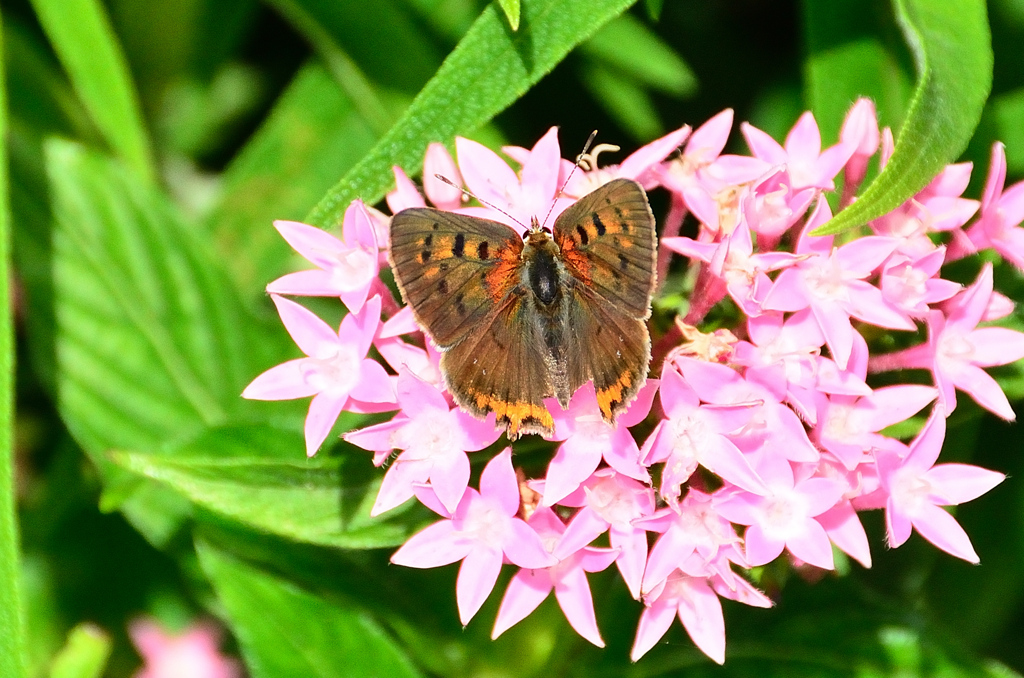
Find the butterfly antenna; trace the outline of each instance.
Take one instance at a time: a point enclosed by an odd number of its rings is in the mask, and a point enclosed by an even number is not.
[[[465,195],[476,200],[482,204],[506,216],[520,226],[528,230],[528,227],[508,212],[477,196],[468,190],[454,183],[446,177],[440,174],[434,174],[435,178],[462,192]]]
[[[593,130],[588,138],[581,152],[577,157],[572,170],[570,171],[562,185],[556,193],[548,212],[541,226],[546,225],[555,206],[557,200],[562,194],[565,188],[587,154],[596,137],[598,130]]]

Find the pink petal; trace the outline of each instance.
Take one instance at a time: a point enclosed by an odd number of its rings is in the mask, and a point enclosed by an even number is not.
[[[755,494],[762,495],[767,495],[769,491],[764,482],[750,464],[746,458],[734,444],[722,436],[715,436],[707,441],[709,445],[707,450],[702,451],[700,458],[701,464],[723,479]]]
[[[258,400],[286,400],[306,397],[316,394],[317,390],[306,382],[302,366],[307,359],[302,358],[289,361],[273,367],[256,377],[245,389],[241,394],[243,398]]]
[[[560,164],[560,152],[557,133],[559,128],[553,126],[548,131],[534,146],[527,161],[523,166],[520,174],[523,193],[532,198],[535,205],[534,211],[541,219],[544,215],[539,212],[548,207],[547,203],[554,197],[558,187],[558,179]]]
[[[834,569],[834,563],[831,545],[823,526],[812,518],[806,521],[804,532],[787,540],[786,546],[794,556],[810,564],[823,569]]]
[[[888,542],[891,548],[895,548],[900,546],[908,540],[912,530],[912,523],[908,516],[899,511],[896,507],[891,497],[886,503],[886,518]]]
[[[946,324],[947,328],[957,329],[964,334],[974,329],[984,316],[993,288],[993,271],[991,263],[985,263],[975,283],[970,286],[959,296],[955,300],[956,306],[950,311]]]
[[[540,537],[529,524],[518,518],[513,518],[510,522],[511,533],[503,545],[504,554],[512,563],[521,567],[534,569],[554,566],[558,561],[546,549]]]
[[[694,156],[699,160],[709,161],[719,156],[727,142],[733,121],[733,109],[727,108],[709,119],[694,131],[689,140],[686,147],[686,154]]]
[[[819,129],[812,113],[808,111],[801,115],[797,122],[787,135],[784,146],[791,162],[812,162],[817,159],[821,151],[821,139]]]
[[[1005,184],[1006,168],[1005,148],[1003,144],[997,141],[992,146],[989,172],[983,192],[981,203],[983,212],[987,211],[988,207],[997,199]]]
[[[586,508],[577,513],[568,524],[565,532],[554,552],[554,556],[561,560],[566,558],[585,547],[609,529],[609,523],[596,514],[593,510]]]
[[[474,542],[455,530],[450,520],[442,520],[425,528],[408,539],[391,557],[391,563],[416,568],[431,568],[446,565],[466,558],[474,547]]]
[[[338,343],[338,336],[331,328],[312,312],[298,304],[287,299],[276,295],[270,295],[277,308],[282,321],[290,335],[299,347],[306,355],[316,357],[331,352]]]
[[[370,403],[397,403],[390,376],[379,363],[370,359],[364,359],[359,365],[359,380],[352,390],[350,395],[360,401]],[[397,405],[394,409],[398,409]]]
[[[408,208],[425,207],[426,205],[415,184],[411,181],[402,168],[396,165],[392,169],[396,182],[396,189],[386,195],[386,200],[389,210],[394,214]]]
[[[501,567],[501,553],[478,546],[469,551],[460,567],[456,585],[456,598],[461,622],[466,626],[489,596],[497,580]]]
[[[454,160],[443,144],[436,142],[429,144],[425,156],[424,162],[423,185],[424,191],[432,204],[443,210],[452,210],[461,206],[463,194],[460,190],[438,179],[436,175],[440,174],[457,186],[461,186],[463,182],[461,174]]]
[[[406,370],[399,373],[398,384],[398,399],[404,412],[411,417],[426,414],[432,416],[447,414],[450,408],[443,395],[434,387],[410,372]]]
[[[308,458],[314,456],[329,433],[337,419],[348,397],[346,396],[339,397],[333,394],[321,393],[315,396],[311,402],[304,426],[307,454]]]
[[[278,220],[273,224],[285,240],[302,256],[319,267],[324,268],[329,268],[336,263],[333,255],[350,247],[324,230],[299,222]]]
[[[635,599],[639,599],[645,566],[648,553],[646,532],[640,529],[620,529],[616,525],[612,525],[610,533],[610,542],[612,547],[620,549],[619,554],[615,562],[631,594]]]
[[[1024,333],[1001,327],[988,327],[975,330],[969,334],[968,339],[974,350],[971,360],[973,364],[983,367],[987,367],[1008,364],[1024,358]]]
[[[951,463],[937,466],[931,469],[925,474],[925,478],[933,487],[933,497],[938,505],[955,505],[970,501],[986,493],[1007,478],[1004,474],[971,465]]]
[[[521,569],[512,579],[509,584],[500,606],[491,635],[492,640],[496,638],[533,612],[547,597],[553,586],[548,570],[535,570]]]
[[[682,144],[690,134],[690,129],[689,125],[684,126],[646,145],[630,155],[622,162],[619,168],[619,176],[633,179],[637,179],[641,174],[653,165],[662,161]]]
[[[480,493],[487,501],[497,503],[506,516],[513,516],[518,512],[520,504],[520,497],[518,485],[511,461],[511,448],[506,447],[487,464],[481,475],[480,482]]]
[[[559,605],[573,629],[588,641],[598,647],[604,647],[596,621],[591,592],[586,576],[581,568],[576,567],[564,572],[562,576],[555,586],[555,594]]]
[[[366,302],[364,307],[358,312],[350,313],[343,318],[337,335],[339,340],[345,343],[354,343],[360,356],[365,356],[380,326],[381,296],[375,296]]]
[[[508,206],[508,187],[519,186],[519,180],[514,171],[496,154],[479,143],[460,137],[456,137],[456,147],[459,166],[467,186],[479,198],[503,208]]]
[[[1005,394],[997,382],[981,369],[972,365],[965,365],[955,375],[951,375],[952,380],[956,387],[969,394],[978,404],[1004,419],[1011,421],[1015,420],[1015,415]]]
[[[768,537],[759,525],[754,524],[747,529],[744,537],[746,545],[746,556],[752,566],[764,565],[776,559],[782,552],[785,546],[784,541]]]
[[[651,409],[655,395],[657,394],[660,384],[660,380],[656,379],[648,379],[644,385],[640,389],[632,402],[626,411],[615,421],[620,430],[624,428],[634,426],[645,420]]]
[[[432,457],[433,461],[430,473],[430,482],[439,500],[450,513],[454,513],[466,490],[470,477],[470,464],[467,456],[462,450],[449,454]]]
[[[430,461],[412,460],[403,460],[399,458],[388,470],[383,479],[374,504],[370,513],[372,518],[399,506],[415,495],[414,483],[421,483],[427,481],[430,468]]]
[[[967,534],[951,514],[939,507],[930,505],[925,505],[913,521],[914,528],[926,539],[934,545],[944,551],[969,562],[977,564],[980,560],[971,543]]]
[[[838,304],[819,304],[810,306],[814,315],[825,337],[833,359],[841,369],[846,369],[852,351],[854,330],[850,323],[849,316]]]
[[[785,149],[766,133],[744,121],[740,126],[742,132],[753,155],[773,165],[785,164],[789,160]]]
[[[706,581],[691,579],[686,588],[689,595],[679,602],[678,611],[679,618],[694,644],[711,659],[721,665],[725,659],[725,624],[720,600]]]
[[[692,536],[688,535],[682,529],[670,529],[661,536],[651,549],[644,574],[642,588],[643,592],[647,593],[666,580],[679,563],[687,559],[696,550],[696,543]]]
[[[898,385],[876,389],[868,398],[858,403],[858,409],[863,408],[870,413],[870,430],[878,431],[888,426],[904,421],[918,412],[937,397],[937,392],[935,388],[921,385]]]
[[[454,410],[454,414],[459,427],[463,431],[465,451],[476,451],[484,449],[496,441],[504,431],[496,427],[494,415],[490,414],[486,419],[481,420],[460,410]]]
[[[339,296],[339,290],[332,274],[328,271],[318,268],[286,274],[267,284],[266,289],[267,293],[302,296]],[[365,288],[369,289],[369,280]]]
[[[946,414],[942,407],[935,407],[926,423],[910,445],[910,449],[903,463],[905,467],[913,468],[923,472],[931,467],[938,458],[946,433]]]
[[[661,639],[671,626],[677,612],[676,607],[668,601],[658,600],[644,610],[641,616],[633,646],[631,650],[630,657],[633,662],[637,661],[645,654]]]
[[[363,449],[373,451],[389,451],[393,449],[393,437],[397,431],[408,423],[408,418],[402,415],[398,415],[390,421],[345,433],[343,437],[346,441]]]
[[[869,543],[865,530],[856,513],[848,501],[843,501],[816,518],[825,530],[830,540],[841,550],[855,559],[865,568],[871,568],[871,559]]]
[[[552,506],[578,488],[596,469],[602,458],[602,451],[597,447],[590,445],[574,450],[574,446],[564,442],[558,449],[555,456],[549,464],[546,476],[545,492],[542,504],[546,506]]]

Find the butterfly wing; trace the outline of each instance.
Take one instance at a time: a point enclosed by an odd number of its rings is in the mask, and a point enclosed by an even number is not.
[[[632,400],[645,382],[650,358],[650,340],[645,321],[650,313],[650,304],[655,285],[656,236],[654,219],[642,187],[629,179],[617,179],[585,196],[564,211],[555,222],[554,237],[566,268],[573,278],[567,287],[570,300],[566,333],[566,376],[570,394],[592,378],[603,418],[610,423]]]
[[[392,218],[390,230],[390,260],[397,284],[406,303],[411,306],[416,319],[441,349],[449,349],[496,312],[511,290],[519,281],[520,254],[523,247],[522,239],[509,227],[501,223],[428,208],[414,208],[401,211]]]
[[[510,294],[495,315],[442,355],[441,366],[449,389],[458,404],[477,416],[483,417],[494,411],[498,423],[507,427],[508,438],[514,440],[526,432],[550,436],[553,432],[553,419],[542,400],[554,393],[537,322],[531,317],[532,311],[521,290]]]

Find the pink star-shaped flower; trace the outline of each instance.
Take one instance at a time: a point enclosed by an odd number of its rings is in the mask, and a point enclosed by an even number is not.
[[[590,547],[584,548],[563,558],[555,565],[545,568],[520,570],[511,580],[501,603],[492,634],[493,640],[534,611],[553,590],[557,601],[570,624],[581,636],[598,647],[605,647],[597,626],[590,587],[585,573],[603,571],[616,559],[617,551],[613,549]],[[565,526],[551,508],[539,507],[530,517],[528,522],[541,538],[549,552],[553,552],[565,531]]]
[[[834,188],[833,180],[857,148],[851,143],[842,141],[822,152],[820,132],[812,113],[806,112],[798,120],[787,136],[784,148],[766,133],[747,123],[741,124],[741,130],[754,156],[771,165],[786,165],[795,190],[810,187],[830,190]]]
[[[403,503],[415,494],[416,485],[429,482],[441,503],[449,513],[454,513],[468,486],[471,467],[466,452],[481,450],[494,442],[500,434],[492,416],[482,421],[456,408],[450,408],[442,392],[407,371],[403,371],[398,378],[398,401],[402,411],[391,421],[344,434],[345,440],[362,448],[378,452],[374,461],[379,466],[393,449],[403,450],[393,462],[385,476],[370,515],[376,516]]]
[[[516,516],[520,505],[519,487],[511,461],[511,448],[506,448],[489,462],[481,475],[479,492],[471,488],[467,489],[454,514],[448,514],[429,488],[419,488],[417,495],[428,507],[446,517],[409,538],[391,557],[392,563],[418,568],[432,568],[462,560],[456,585],[456,596],[461,622],[467,625],[494,588],[504,558],[521,568],[534,569],[553,566],[558,562],[545,548],[538,534],[524,521]]]
[[[981,202],[981,218],[966,233],[976,249],[994,248],[998,253],[1020,269],[1024,270],[1024,230],[1018,227],[1024,219],[1024,182],[1019,182],[1004,190],[1006,171],[1005,149],[1002,143],[993,144],[990,170]]]
[[[762,565],[772,561],[786,549],[794,556],[807,563],[823,569],[834,569],[834,564],[830,542],[823,527],[815,518],[829,510],[840,501],[845,489],[842,484],[832,479],[815,477],[798,480],[789,461],[776,455],[762,455],[756,469],[770,491],[767,495],[761,496],[728,486],[716,494],[715,507],[720,514],[731,522],[749,526],[745,534],[746,556],[751,565]]]
[[[985,264],[976,282],[946,305],[948,316],[937,310],[929,313],[927,319],[929,334],[928,342],[897,353],[883,356],[872,364],[884,369],[913,368],[930,369],[939,391],[939,402],[947,412],[957,407],[955,389],[963,390],[989,411],[1007,420],[1013,420],[1015,415],[1002,389],[982,368],[1011,363],[1024,357],[1024,333],[1000,327],[976,327],[986,314],[993,292],[993,274],[991,264]]]
[[[346,409],[357,411],[384,411],[395,408],[395,396],[390,378],[380,364],[365,357],[379,325],[381,302],[377,296],[370,299],[359,313],[350,313],[344,317],[337,333],[313,313],[298,304],[276,295],[271,295],[287,331],[307,357],[291,360],[271,368],[254,379],[242,393],[242,397],[259,400],[285,400],[313,396],[305,423],[307,456],[313,456],[324,441],[341,412]]]
[[[267,292],[274,294],[313,296],[339,296],[350,312],[359,312],[366,301],[371,286],[377,278],[379,267],[378,245],[370,216],[362,202],[355,200],[346,211],[343,222],[343,236],[340,240],[318,228],[291,221],[275,221],[274,225],[293,248],[319,268],[284,275],[267,285]]]
[[[645,608],[641,616],[630,657],[635,662],[648,652],[667,631],[677,616],[694,644],[706,655],[718,664],[723,664],[725,660],[725,628],[723,612],[719,598],[706,577],[686,575],[678,570],[644,597]]]
[[[909,454],[903,459],[896,452],[885,450],[878,452],[878,465],[882,487],[888,494],[886,505],[886,520],[889,545],[899,547],[909,538],[912,528],[917,530],[923,537],[942,550],[972,563],[978,563],[979,559],[966,533],[953,516],[939,507],[962,504],[987,492],[1005,479],[1003,474],[970,465],[960,464],[946,464],[934,465],[939,455],[945,434],[945,418],[943,407],[935,408],[929,420],[910,446]]]
[[[596,470],[602,459],[619,472],[641,481],[649,482],[649,476],[641,461],[640,450],[628,429],[646,418],[658,388],[658,380],[648,380],[628,409],[618,417],[614,426],[607,424],[602,418],[592,382],[588,382],[578,389],[571,399],[568,408],[562,411],[553,399],[548,399],[547,406],[554,413],[555,431],[552,440],[563,440],[549,466],[545,479],[544,506],[552,506],[577,489]]]
[[[575,492],[559,502],[562,506],[581,507],[568,526],[553,554],[558,558],[565,558],[581,549],[605,532],[609,532],[611,547],[618,549],[616,564],[634,598],[639,598],[644,568],[647,557],[647,539],[645,529],[635,526],[634,521],[652,514],[654,510],[654,494],[653,489],[606,467],[596,472]]]

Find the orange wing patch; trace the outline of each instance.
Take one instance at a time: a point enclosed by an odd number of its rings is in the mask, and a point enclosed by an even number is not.
[[[522,248],[508,247],[499,247],[490,255],[497,259],[497,264],[487,272],[484,278],[484,284],[491,299],[496,302],[502,300],[519,282],[519,270],[522,264],[520,253]]]
[[[621,374],[615,383],[606,388],[598,390],[596,393],[598,404],[604,419],[610,423],[614,421],[614,414],[615,406],[623,406],[624,395],[633,383],[633,376],[627,371]]]

